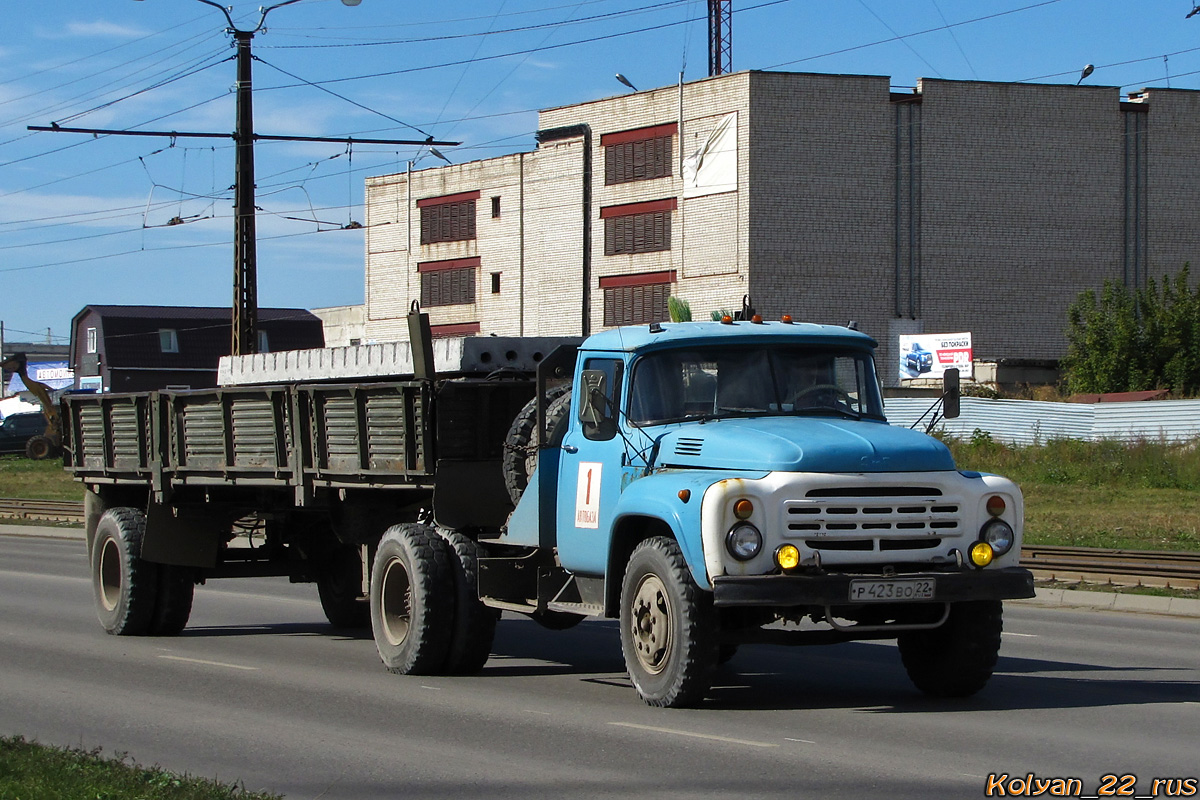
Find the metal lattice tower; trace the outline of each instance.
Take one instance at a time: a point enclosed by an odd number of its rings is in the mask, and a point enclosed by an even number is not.
[[[708,0],[709,26],[709,77],[732,72],[732,0]]]

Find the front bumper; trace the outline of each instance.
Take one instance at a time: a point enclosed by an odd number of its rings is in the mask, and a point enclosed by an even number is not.
[[[819,575],[720,576],[713,579],[714,601],[717,606],[732,607],[769,607],[875,605],[879,603],[850,602],[850,581],[856,579],[935,579],[935,598],[921,602],[950,602],[1029,598],[1035,595],[1032,572],[1024,568],[1012,567],[987,570],[970,569],[953,572],[932,571],[915,573],[900,573],[887,577],[876,574],[827,572]]]

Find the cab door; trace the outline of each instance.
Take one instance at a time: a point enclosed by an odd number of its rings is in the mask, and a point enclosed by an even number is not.
[[[583,574],[602,575],[606,569],[609,540],[616,502],[627,480],[627,445],[619,433],[620,423],[618,414],[623,394],[625,367],[623,359],[617,354],[598,354],[584,356],[574,385],[571,420],[562,444],[559,476],[557,522],[557,541],[559,560],[566,569]]]

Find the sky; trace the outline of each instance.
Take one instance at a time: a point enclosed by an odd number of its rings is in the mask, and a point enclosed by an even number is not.
[[[72,317],[87,304],[229,306],[233,294],[234,60],[224,14],[201,0],[56,0],[48,3],[9,3],[0,48],[0,314],[6,341],[67,343]],[[629,92],[613,77],[619,72],[643,90],[707,76],[707,3],[697,0],[460,0],[448,2],[301,0],[270,11],[254,40],[254,128],[259,134],[457,141],[436,149],[456,164],[535,148],[536,111]],[[1113,87],[1113,96],[1150,86],[1200,90],[1200,16],[1188,0],[733,0],[732,69],[882,75],[904,91],[923,78],[1076,84],[1085,65],[1095,65],[1087,85]],[[261,142],[256,147],[259,306],[315,308],[364,302],[364,240],[362,203],[365,177],[442,164],[426,146]],[[26,130],[54,123],[61,127],[220,133],[219,139],[106,136]],[[260,5],[237,1],[230,12],[237,27],[251,30],[260,22]]]

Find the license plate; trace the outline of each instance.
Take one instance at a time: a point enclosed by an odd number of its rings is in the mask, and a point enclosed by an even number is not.
[[[931,578],[914,579],[854,580],[850,581],[849,600],[855,602],[882,602],[932,600],[935,595],[935,579]]]

